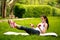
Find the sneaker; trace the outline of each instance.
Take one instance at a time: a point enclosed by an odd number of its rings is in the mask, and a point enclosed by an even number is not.
[[[17,27],[16,26],[16,23],[11,20],[8,20],[9,25],[13,28]]]

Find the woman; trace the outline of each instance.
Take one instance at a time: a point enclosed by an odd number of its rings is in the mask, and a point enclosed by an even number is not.
[[[49,26],[48,18],[45,16],[41,16],[42,22],[38,24],[36,28],[35,29],[33,24],[30,24],[32,28],[28,28],[17,24],[11,20],[8,20],[8,24],[9,23],[11,27],[16,28],[20,30],[23,30],[27,32],[27,33],[31,35],[31,34],[35,34],[39,35],[41,33],[45,33]]]

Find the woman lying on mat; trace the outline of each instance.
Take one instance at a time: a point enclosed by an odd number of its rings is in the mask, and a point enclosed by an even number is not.
[[[26,31],[27,33],[31,35],[31,34],[35,34],[39,35],[41,33],[45,33],[48,28],[49,28],[49,24],[48,19],[46,16],[41,16],[42,22],[38,24],[36,28],[35,29],[33,24],[29,24],[33,27],[32,28],[28,28],[24,26],[19,25],[12,21],[13,20],[8,20],[9,25],[13,28],[17,28],[17,29]]]

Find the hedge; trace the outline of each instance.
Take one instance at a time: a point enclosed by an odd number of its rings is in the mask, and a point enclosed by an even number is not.
[[[53,7],[52,12],[52,16],[60,16],[60,9]]]
[[[18,5],[15,5],[14,10],[14,15],[17,17],[22,18],[22,17],[25,12],[25,10],[22,5],[20,7],[20,4],[16,4]]]
[[[28,17],[40,17],[40,15],[53,16],[59,12],[55,11],[58,9],[52,7],[48,5],[25,5],[17,3],[14,8],[14,12],[15,16],[20,17],[18,18],[25,17],[23,18]]]
[[[52,9],[50,6],[40,6],[42,5],[38,6],[30,5],[32,6],[25,6],[26,11],[24,15],[22,16],[25,17],[41,17],[39,16],[43,14],[49,16],[47,15],[51,15]]]

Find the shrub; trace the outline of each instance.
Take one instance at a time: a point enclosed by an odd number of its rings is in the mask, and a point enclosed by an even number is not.
[[[56,14],[56,9],[54,7],[52,10],[52,16],[55,16]]]
[[[53,10],[48,6],[40,6],[36,7],[33,9],[34,17],[41,17],[39,16],[43,14],[47,16],[50,14],[51,14],[51,10]]]
[[[52,11],[52,15],[55,16],[60,16],[60,9],[53,7]]]
[[[34,5],[36,6],[33,5],[29,6],[30,5],[27,6],[25,5],[26,12],[25,13],[23,16],[24,17],[41,17],[39,16],[43,14],[49,16],[47,15],[51,14],[52,10],[53,9],[49,6],[37,5],[39,6]]]
[[[25,12],[25,10],[22,5],[18,4],[16,6],[15,4],[14,11],[14,15],[17,17],[22,18],[22,17]]]
[[[57,3],[53,1],[49,2],[48,1],[48,5],[52,6],[56,6]]]
[[[18,18],[25,17],[40,17],[40,15],[44,15],[43,14],[47,16],[56,16],[57,14],[58,13],[59,13],[58,9],[52,7],[48,5],[25,5],[17,4],[16,6],[15,4],[14,11],[15,16],[20,17]]]
[[[25,7],[25,11],[26,10],[24,15],[22,16],[25,17],[33,17],[34,13],[33,15],[33,10],[32,6],[28,6],[30,7]]]

